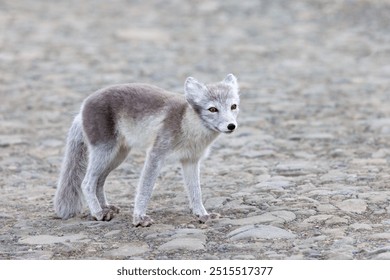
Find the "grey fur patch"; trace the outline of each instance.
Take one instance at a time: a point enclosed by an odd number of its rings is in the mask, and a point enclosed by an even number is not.
[[[82,109],[83,126],[85,134],[90,143],[94,145],[117,139],[117,121],[121,115],[128,118],[138,121],[144,117],[159,114],[170,101],[175,100],[174,95],[164,90],[157,87],[144,84],[124,84],[113,86],[97,91],[85,100]]]

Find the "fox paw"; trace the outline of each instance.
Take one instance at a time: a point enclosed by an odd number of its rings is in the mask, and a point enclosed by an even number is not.
[[[119,208],[111,205],[110,206],[104,207],[102,210],[102,211],[95,215],[93,215],[93,218],[98,221],[108,221],[112,220],[115,216],[115,215],[119,213]]]
[[[148,227],[152,225],[155,222],[149,216],[145,215],[144,216],[134,217],[133,221],[133,225],[137,227],[140,226],[144,227]]]
[[[217,219],[220,217],[220,214],[216,213],[210,213],[212,214],[200,215],[202,216],[198,215],[197,216],[199,223],[205,223],[210,220]]]

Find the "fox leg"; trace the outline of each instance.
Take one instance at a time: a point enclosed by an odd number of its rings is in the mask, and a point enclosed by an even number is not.
[[[190,161],[192,160],[181,160],[182,167],[184,180],[188,195],[189,199],[190,206],[194,215],[198,217],[199,221],[203,223],[207,221],[210,217],[203,205],[202,200],[202,196],[200,184],[199,167],[199,160]]]
[[[159,145],[154,145],[148,154],[142,171],[135,199],[133,219],[133,225],[146,227],[153,224],[153,220],[148,216],[146,214],[147,207],[151,197],[154,185],[161,169],[162,164],[165,158],[166,151],[158,146]]]
[[[110,210],[114,213],[119,213],[120,208],[113,205],[109,205],[109,204],[106,197],[104,189],[104,184],[106,179],[110,172],[116,168],[124,161],[128,154],[130,149],[124,146],[121,146],[119,150],[117,152],[114,158],[111,162],[109,166],[107,168],[100,176],[97,183],[96,194],[96,195],[101,206],[103,210],[106,209]]]
[[[109,173],[111,167],[116,154],[115,146],[106,144],[102,145],[89,147],[89,156],[88,165],[85,177],[82,183],[82,190],[92,216],[98,221],[103,220],[107,221],[111,220],[114,216],[115,211],[106,206],[108,206],[103,187],[105,179]]]

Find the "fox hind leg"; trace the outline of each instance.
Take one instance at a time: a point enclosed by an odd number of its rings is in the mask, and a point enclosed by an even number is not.
[[[112,205],[109,204],[106,197],[105,193],[104,188],[105,181],[110,172],[119,166],[126,158],[130,150],[128,147],[124,146],[120,146],[120,147],[116,152],[116,154],[114,151],[114,157],[111,162],[107,168],[100,176],[98,180],[96,191],[96,195],[100,204],[100,205],[103,210],[103,212],[106,212],[106,219],[107,219],[114,215],[119,213],[120,209],[119,207]]]
[[[82,190],[93,218],[100,221],[101,220],[107,221],[111,220],[118,211],[118,208],[108,204],[104,191],[104,182],[109,173],[124,160],[125,156],[119,153],[120,149],[114,144],[105,143],[101,145],[90,146],[88,165],[85,177],[82,183]]]

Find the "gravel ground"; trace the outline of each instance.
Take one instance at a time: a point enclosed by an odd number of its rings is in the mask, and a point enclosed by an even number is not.
[[[0,0],[0,7],[0,255],[0,259],[390,259],[390,167],[390,1],[348,0],[262,1],[158,1],[102,1],[58,1]],[[201,225],[189,213],[179,167],[176,163],[164,166],[148,211],[157,223],[149,228],[135,228],[131,225],[134,193],[144,159],[144,151],[133,152],[126,162],[111,174],[106,182],[109,201],[121,207],[121,213],[111,222],[93,222],[85,215],[64,221],[55,217],[52,202],[64,149],[66,133],[83,99],[99,88],[115,83],[144,82],[182,93],[185,78],[191,75],[204,82],[216,82],[232,72],[239,78],[242,100],[238,131],[231,135],[220,137],[201,169],[205,208],[220,214],[220,218]]]

